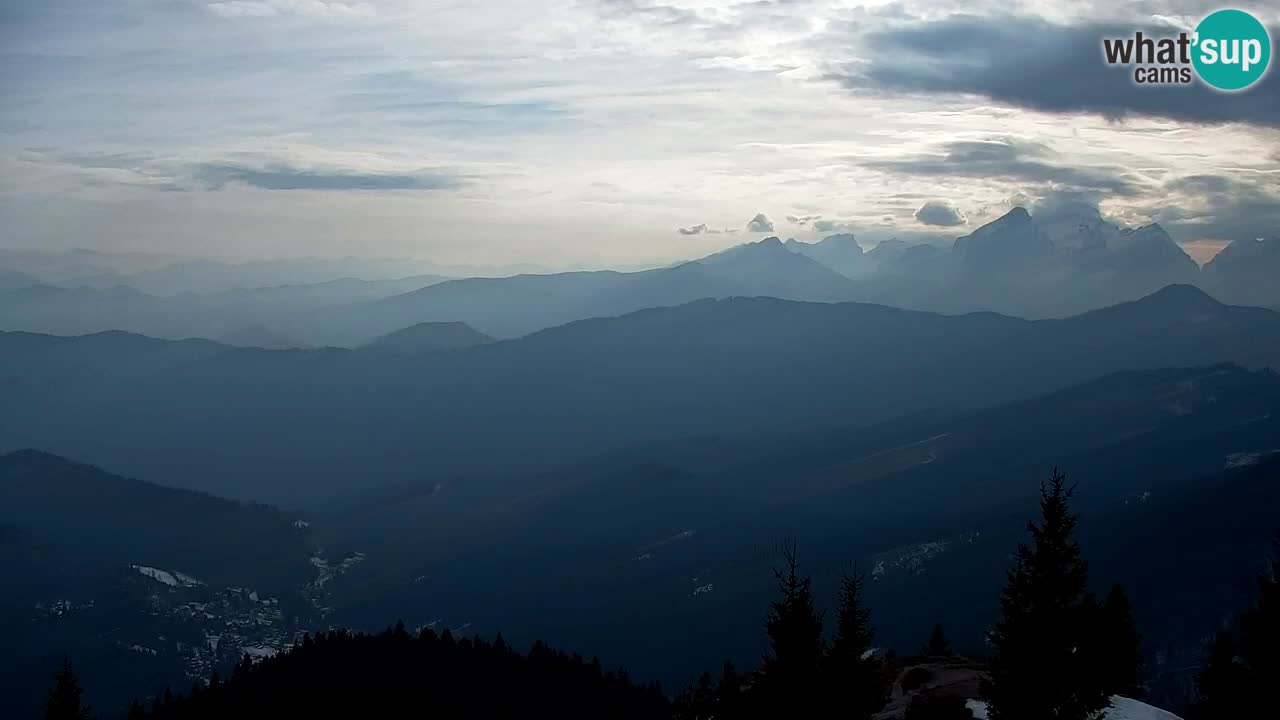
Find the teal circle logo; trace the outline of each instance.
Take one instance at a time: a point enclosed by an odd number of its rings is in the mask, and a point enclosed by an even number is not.
[[[1271,39],[1264,25],[1249,13],[1234,9],[1223,9],[1206,16],[1196,28],[1192,62],[1200,78],[1214,88],[1226,91],[1242,90],[1256,83],[1266,72],[1271,58]]]

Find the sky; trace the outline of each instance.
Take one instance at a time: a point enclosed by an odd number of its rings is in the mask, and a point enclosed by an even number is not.
[[[1019,205],[1043,209],[1089,206],[1126,225],[1159,222],[1185,247],[1199,249],[1280,232],[1280,79],[1274,69],[1247,92],[1226,94],[1195,86],[1136,88],[1127,70],[1103,64],[1100,38],[1188,28],[1220,4],[1195,0],[822,2],[815,0],[352,0],[0,0],[0,247],[156,252],[240,259],[303,256],[421,257],[447,264],[536,264],[546,267],[627,267],[691,257],[771,235],[807,240],[852,231],[866,244],[887,237],[947,242]],[[1280,5],[1244,3],[1272,32],[1280,38]]]

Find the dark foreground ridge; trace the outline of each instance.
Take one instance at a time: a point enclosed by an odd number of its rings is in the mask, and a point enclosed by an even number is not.
[[[393,717],[482,718],[530,717],[572,719],[615,718],[625,720],[669,717],[668,702],[658,687],[634,685],[623,671],[605,671],[597,660],[552,650],[537,642],[526,655],[509,648],[500,635],[492,642],[477,638],[456,639],[448,629],[439,634],[426,627],[414,635],[400,624],[377,635],[335,631],[307,637],[287,652],[257,662],[242,660],[225,683],[216,677],[207,687],[199,687],[187,696],[162,695],[148,708],[136,703],[128,717],[173,719],[330,717],[335,718],[389,718]]]

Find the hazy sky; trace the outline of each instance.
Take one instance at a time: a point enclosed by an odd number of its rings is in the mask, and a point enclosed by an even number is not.
[[[420,0],[0,0],[0,246],[158,251],[231,257],[314,255],[414,255],[448,263],[633,264],[694,256],[768,234],[809,239],[849,228],[869,238],[924,232],[953,237],[1018,205],[1081,199],[1128,223],[1161,221],[1180,242],[1274,235],[1280,228],[1280,81],[1275,70],[1247,93],[1223,95],[1200,88],[1135,88],[1125,70],[1102,65],[1100,37],[1195,23],[1220,2],[915,1],[858,3],[797,0],[473,0],[467,3]],[[1273,30],[1280,26],[1280,5],[1244,3]]]

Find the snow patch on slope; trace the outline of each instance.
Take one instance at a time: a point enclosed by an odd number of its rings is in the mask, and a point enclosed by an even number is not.
[[[1257,464],[1272,455],[1280,453],[1280,449],[1271,449],[1271,450],[1252,452],[1239,452],[1227,454],[1224,469],[1237,469],[1250,467]]]
[[[136,569],[140,574],[172,587],[192,587],[203,585],[203,582],[193,577],[180,572],[172,572],[148,566],[131,565],[131,568]]]
[[[1099,720],[1182,720],[1177,716],[1171,713],[1146,704],[1139,701],[1114,695],[1111,699],[1111,706],[1101,715]],[[966,705],[975,720],[988,720],[988,715],[987,703],[977,700],[968,700]]]

